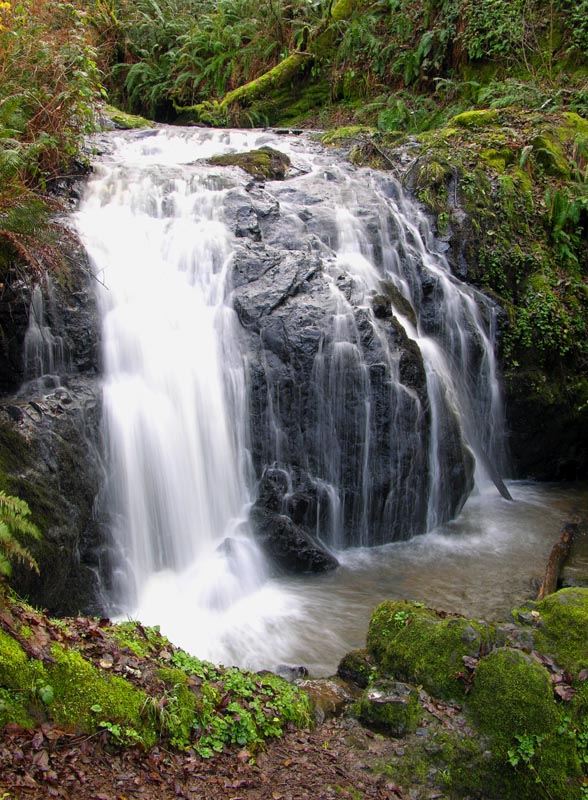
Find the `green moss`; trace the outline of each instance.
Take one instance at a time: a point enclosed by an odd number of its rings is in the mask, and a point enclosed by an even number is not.
[[[447,213],[448,187],[453,171],[451,163],[436,154],[429,159],[417,163],[413,172],[414,188],[417,197],[437,214]]]
[[[6,689],[0,688],[0,730],[5,724],[13,722],[25,728],[34,726],[34,722],[28,711],[26,699],[26,695],[20,692],[16,692]]]
[[[348,19],[352,14],[358,4],[355,0],[336,0],[331,9],[331,17],[336,21],[340,21]]]
[[[540,166],[546,175],[568,179],[570,176],[570,166],[560,143],[546,134],[542,134],[535,137],[532,142],[534,156],[536,161]]]
[[[58,723],[81,732],[91,732],[97,730],[102,721],[122,725],[135,731],[143,742],[148,746],[153,745],[157,737],[153,722],[142,718],[142,711],[147,698],[146,694],[118,676],[105,675],[74,650],[65,650],[56,644],[51,650],[55,663],[48,671],[48,679],[54,690],[54,700],[48,706],[48,710]]]
[[[294,52],[273,68],[256,79],[226,94],[219,106],[220,112],[236,103],[250,105],[252,101],[268,95],[272,91],[291,82],[313,62],[312,54],[306,53]]]
[[[564,129],[570,132],[568,138],[573,138],[578,134],[588,137],[588,121],[576,113],[574,112],[564,112],[562,115],[564,122]]]
[[[0,686],[13,690],[22,691],[26,691],[31,689],[31,677],[27,655],[17,641],[0,630]]]
[[[82,732],[90,733],[98,729],[101,720],[124,724],[133,728],[147,744],[155,742],[155,731],[143,722],[140,712],[147,696],[120,678],[103,675],[77,652],[64,649],[56,643],[51,650],[54,663],[30,659],[15,640],[0,631],[0,687],[19,693],[40,718],[47,715],[63,726]],[[92,706],[100,707],[99,711],[92,710]]]
[[[504,147],[499,149],[494,148],[482,149],[480,152],[480,156],[488,165],[492,169],[502,174],[514,161],[514,155],[511,149],[507,147]]]
[[[386,680],[380,680],[369,686],[360,700],[354,707],[354,712],[361,722],[371,727],[393,736],[403,736],[416,730],[421,716],[421,710],[418,691],[414,688],[402,683]]]
[[[107,105],[102,109],[102,113],[109,119],[116,128],[126,130],[152,128],[154,123],[140,116],[124,112],[112,106]]]
[[[185,747],[190,744],[197,710],[197,703],[195,693],[190,689],[188,676],[182,670],[174,668],[160,668],[158,674],[165,686],[164,696],[160,698],[151,698],[148,706],[149,712],[161,733],[169,736],[172,745],[179,747]]]
[[[499,117],[499,111],[494,109],[486,109],[482,110],[475,110],[463,112],[455,116],[449,120],[449,124],[452,125],[470,129],[485,127],[492,125],[498,121]]]
[[[455,616],[445,617],[434,610],[423,608],[416,604],[399,601],[389,601],[379,605],[372,616],[367,639],[368,650],[372,653],[383,672],[399,679],[422,685],[435,696],[443,698],[463,697],[464,687],[457,677],[463,669],[463,656],[474,657],[491,644],[495,633],[493,626]]]
[[[146,657],[153,653],[157,652],[161,647],[170,644],[168,639],[162,636],[158,626],[145,626],[132,620],[124,621],[109,628],[109,632],[121,647],[129,650],[139,657]]]
[[[283,180],[286,176],[291,163],[287,155],[268,147],[264,147],[252,151],[214,156],[209,159],[209,163],[216,166],[237,166],[258,180]]]
[[[528,655],[520,651],[504,647],[496,649],[480,661],[475,671],[473,684],[467,704],[472,712],[481,731],[492,736],[506,746],[510,746],[516,734],[521,733],[539,735],[555,731],[559,719],[548,671]]]
[[[525,615],[525,609],[518,609],[513,612],[515,619],[531,624],[536,648],[553,656],[559,665],[575,674],[581,669],[588,668],[588,588],[567,588],[550,595],[535,606],[536,615]]]
[[[481,731],[490,737],[493,755],[498,760],[510,761],[512,770],[504,769],[504,783],[500,796],[507,798],[536,798],[538,782],[547,787],[551,796],[563,799],[579,797],[577,782],[582,775],[575,745],[571,738],[561,734],[562,714],[554,699],[550,676],[546,669],[525,653],[505,647],[496,649],[479,662],[475,672],[473,685],[466,704]],[[517,757],[522,765],[521,769],[514,770]],[[492,771],[496,779],[500,776],[495,765]]]
[[[361,125],[353,125],[336,128],[326,132],[321,138],[321,142],[326,146],[347,144],[351,140],[368,136],[374,133],[374,128]]]

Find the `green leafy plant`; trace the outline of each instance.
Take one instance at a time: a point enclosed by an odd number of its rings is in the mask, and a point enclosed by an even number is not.
[[[410,613],[405,611],[398,611],[393,614],[393,619],[398,625],[403,626],[409,623],[410,617]]]
[[[532,762],[539,750],[540,745],[545,736],[525,734],[515,736],[517,743],[516,747],[511,748],[507,751],[508,761],[511,766],[515,767],[522,763],[534,770]]]
[[[100,728],[108,732],[109,736],[113,743],[119,746],[124,747],[140,745],[144,745],[144,741],[141,736],[133,727],[105,720],[102,720],[98,723]]]
[[[27,503],[19,498],[8,495],[0,490],[0,576],[8,577],[12,574],[12,562],[24,564],[38,573],[39,571],[38,564],[28,548],[21,540],[25,539],[39,540],[40,532],[36,526],[30,519],[30,509]]]

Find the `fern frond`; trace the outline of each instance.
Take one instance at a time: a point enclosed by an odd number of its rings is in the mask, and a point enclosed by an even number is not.
[[[20,498],[8,495],[0,490],[0,574],[7,577],[11,574],[13,562],[21,563],[39,573],[39,568],[37,562],[26,546],[19,541],[22,538],[40,539],[40,531],[30,518],[31,512],[27,503]]]

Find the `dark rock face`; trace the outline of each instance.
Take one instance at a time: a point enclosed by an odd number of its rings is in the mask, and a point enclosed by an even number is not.
[[[98,447],[100,415],[99,388],[93,380],[73,379],[68,388],[62,387],[35,400],[13,400],[2,406],[0,412],[0,453],[3,483],[9,493],[28,501],[34,520],[42,531],[42,540],[30,546],[40,566],[40,577],[24,569],[15,569],[11,583],[17,591],[53,614],[75,615],[81,611],[98,613],[99,567],[101,555],[101,534],[99,522],[93,515],[94,502],[99,490],[103,469]]]
[[[24,378],[24,363],[22,355],[24,339],[28,323],[28,314],[30,303],[30,288],[14,273],[3,289],[0,305],[0,391],[4,393],[15,391]]]
[[[534,373],[527,375],[522,372],[508,379],[507,413],[510,433],[509,442],[517,477],[551,481],[585,480],[588,474],[588,414],[579,412],[563,398],[536,391],[544,382]]]
[[[23,279],[24,270],[15,268],[9,268],[0,302],[0,395],[14,392],[26,382],[39,377],[43,370],[37,368],[37,361],[44,360],[34,354],[27,358],[28,343],[31,333],[31,321],[42,325],[43,349],[51,349],[51,341],[55,350],[51,371],[55,382],[69,374],[97,373],[99,359],[99,336],[100,326],[92,284],[93,278],[84,250],[76,240],[68,235],[64,240],[64,257],[66,271],[55,278],[45,277],[35,287]],[[37,295],[41,305],[32,302]]]
[[[17,591],[54,614],[98,613],[100,609],[98,572],[102,552],[100,522],[94,517],[94,503],[100,487],[104,470],[100,455],[100,389],[97,379],[100,329],[90,271],[83,250],[70,236],[63,256],[71,268],[57,279],[32,287],[19,280],[10,281],[0,303],[0,324],[5,335],[0,360],[2,378],[0,404],[0,482],[5,490],[26,500],[42,533],[42,540],[30,546],[40,566],[40,577],[22,568],[15,569],[11,583]]]
[[[273,564],[283,573],[313,573],[327,571],[338,567],[338,561],[319,541],[304,530],[286,513],[281,513],[283,508],[289,511],[286,499],[289,481],[288,476],[283,470],[267,469],[262,476],[258,498],[251,512],[251,518],[256,537],[265,553]]]
[[[273,523],[284,537],[293,524],[333,546],[372,545],[409,537],[426,530],[430,472],[428,453],[431,422],[426,376],[420,351],[397,321],[386,282],[367,308],[364,294],[346,272],[332,278],[317,241],[296,234],[296,229],[283,224],[278,206],[270,204],[260,188],[230,199],[230,217],[238,236],[244,236],[237,217],[232,216],[236,205],[259,224],[249,226],[251,233],[238,249],[232,265],[233,305],[243,328],[249,375],[251,449],[257,474],[263,477],[253,519],[268,537],[268,514],[274,514]],[[457,419],[446,406],[442,431],[444,445],[440,495],[444,497],[437,521],[447,520],[460,509],[472,487],[473,459],[464,446]],[[268,481],[288,481],[274,497],[268,496]],[[337,321],[346,327],[345,337],[338,334]]]

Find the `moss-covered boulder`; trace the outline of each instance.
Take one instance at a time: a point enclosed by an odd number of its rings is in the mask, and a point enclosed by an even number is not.
[[[419,702],[419,694],[417,689],[404,683],[387,680],[381,680],[373,683],[366,690],[360,701],[354,706],[354,713],[363,724],[392,736],[401,737],[416,730],[421,714],[421,708]]]
[[[458,126],[464,128],[471,129],[488,126],[496,122],[499,117],[499,111],[495,109],[483,109],[479,110],[474,110],[463,112],[453,117],[448,124],[450,126]]]
[[[211,157],[208,162],[215,166],[238,166],[257,180],[283,180],[287,177],[291,162],[287,155],[269,147],[263,147],[256,150],[240,153],[224,154]]]
[[[372,127],[360,125],[351,125],[332,129],[324,133],[321,137],[321,142],[327,146],[339,146],[344,145],[359,139],[364,139],[373,135],[376,130]]]
[[[154,126],[153,122],[141,116],[129,113],[110,105],[106,105],[101,109],[101,113],[107,125],[119,130],[133,130],[150,128]]]
[[[588,668],[588,588],[566,588],[548,596],[538,603],[513,610],[513,616],[516,622],[531,629],[535,649],[552,655],[560,666],[576,675],[580,670]]]
[[[488,737],[492,754],[492,763],[485,780],[487,788],[493,786],[489,796],[514,799],[525,798],[532,800],[541,794],[541,787],[545,788],[547,796],[563,800],[579,798],[582,773],[575,737],[567,735],[562,724],[564,715],[560,706],[555,703],[549,672],[528,654],[507,647],[496,649],[480,661],[475,671],[473,685],[467,700],[467,706],[481,732]]]
[[[455,615],[447,615],[414,603],[399,601],[388,601],[381,604],[375,609],[370,624],[367,639],[367,647],[383,672],[400,680],[422,685],[427,691],[440,698],[455,698],[464,696],[466,686],[459,678],[464,669],[464,657],[477,657],[492,646],[495,634],[494,626]]]
[[[532,142],[533,152],[537,162],[547,175],[566,179],[570,177],[570,168],[565,154],[561,145],[555,138],[543,134],[535,137]]]
[[[349,681],[362,688],[366,688],[377,674],[377,667],[373,658],[367,650],[363,649],[361,650],[353,650],[343,656],[338,666],[337,675],[344,680]]]
[[[554,731],[559,721],[559,714],[556,708],[549,674],[546,668],[537,663],[531,656],[518,650],[505,647],[496,649],[480,661],[475,670],[474,679],[467,703],[480,729],[506,746],[510,746],[517,734],[543,735]]]

